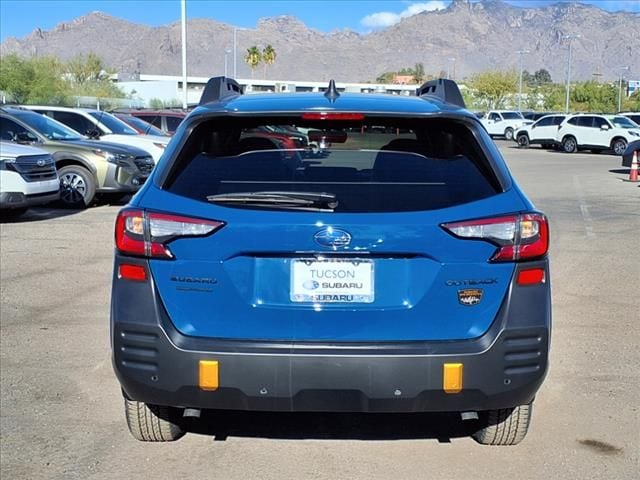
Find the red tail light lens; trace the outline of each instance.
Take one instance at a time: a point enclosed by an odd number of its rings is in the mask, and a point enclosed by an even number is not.
[[[153,258],[160,258],[170,259],[174,256],[166,244],[178,238],[185,237],[199,237],[209,235],[223,226],[223,222],[214,221],[141,210],[122,210],[118,215],[116,222],[115,240],[118,251],[125,254]]]
[[[118,278],[142,282],[147,280],[146,270],[144,266],[140,265],[120,264],[118,267]]]
[[[490,261],[498,262],[528,260],[542,257],[547,253],[549,243],[548,222],[545,216],[539,213],[522,214],[444,224],[441,226],[447,231],[460,238],[490,241],[499,247]]]
[[[545,283],[545,270],[540,268],[534,269],[528,269],[522,270],[518,272],[517,281],[518,285],[533,285]]]

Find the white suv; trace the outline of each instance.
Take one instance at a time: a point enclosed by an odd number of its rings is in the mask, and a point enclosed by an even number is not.
[[[48,116],[64,124],[83,135],[100,139],[110,142],[139,148],[149,153],[157,164],[169,141],[168,137],[141,134],[113,115],[107,112],[93,109],[50,106],[38,106],[27,105],[23,107]]]
[[[629,119],[621,115],[575,114],[567,117],[558,128],[556,136],[556,142],[565,152],[570,153],[587,149],[598,153],[604,150],[612,150],[617,155],[623,155],[629,142],[640,139],[640,127]]]
[[[0,210],[4,216],[17,216],[23,213],[31,206],[42,205],[59,199],[60,183],[53,158],[48,152],[36,148],[5,142],[0,142]]]
[[[527,148],[531,145],[538,144],[545,148],[551,148],[555,146],[555,140],[558,128],[567,115],[563,114],[550,114],[540,118],[532,124],[524,126],[517,130],[514,137],[515,140],[521,148]]]
[[[514,137],[514,133],[524,125],[533,123],[532,121],[524,119],[521,113],[516,111],[496,110],[490,111],[481,119],[481,122],[491,137],[503,137],[507,140],[512,140]]]

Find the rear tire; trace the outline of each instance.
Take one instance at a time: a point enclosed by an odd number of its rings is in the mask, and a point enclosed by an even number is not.
[[[182,437],[185,433],[181,426],[176,423],[177,417],[173,408],[165,406],[150,405],[140,402],[131,400],[124,398],[126,420],[130,432],[133,437],[140,441],[151,442],[168,442],[177,440]]]
[[[84,167],[77,165],[67,165],[58,170],[61,186],[60,197],[60,201],[64,207],[71,208],[86,208],[93,202],[96,192],[96,184],[92,173]]]
[[[573,153],[577,152],[578,148],[576,139],[572,136],[566,136],[562,141],[562,148],[565,153]]]
[[[529,138],[526,134],[522,134],[517,137],[517,143],[520,148],[527,148],[530,146],[530,142]]]
[[[507,128],[504,133],[504,135],[505,139],[509,141],[513,140],[514,134],[514,130],[511,128]]]
[[[509,446],[516,445],[524,439],[528,431],[531,419],[532,411],[532,402],[528,404],[517,406],[513,408],[493,410],[481,412],[480,417],[482,428],[475,432],[472,436],[477,442],[484,445],[503,446]]]

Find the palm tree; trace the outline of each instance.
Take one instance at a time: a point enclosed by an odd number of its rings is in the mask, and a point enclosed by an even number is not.
[[[246,54],[244,58],[245,62],[250,66],[252,79],[254,75],[254,71],[262,60],[262,55],[260,51],[257,46],[253,46],[248,48]]]
[[[267,66],[275,63],[277,56],[275,49],[269,44],[263,49],[262,54],[262,59],[264,63],[264,76],[266,80],[266,74]]]

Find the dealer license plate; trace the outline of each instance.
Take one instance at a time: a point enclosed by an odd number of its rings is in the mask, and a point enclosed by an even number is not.
[[[372,260],[348,259],[297,259],[292,261],[291,268],[290,298],[292,302],[335,303],[372,303],[374,299],[374,265]]]

